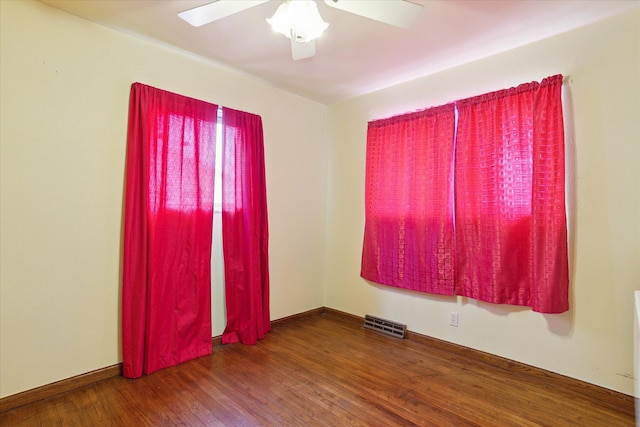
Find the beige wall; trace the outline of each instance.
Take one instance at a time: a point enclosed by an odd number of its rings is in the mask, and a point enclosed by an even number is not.
[[[128,97],[131,83],[136,81],[263,116],[270,224],[271,312],[275,319],[323,306],[322,298],[327,160],[326,107],[223,69],[193,57],[124,35],[32,1],[0,1],[1,154],[0,305],[0,397],[118,363],[121,359],[119,327],[120,263],[120,242]],[[213,325],[220,334],[223,325]]]
[[[640,8],[621,16],[540,42],[371,94],[333,105],[329,108],[330,148],[330,167],[328,231],[328,267],[325,305],[357,315],[368,313],[406,323],[411,330],[509,358],[629,394],[633,393],[633,292],[640,285]],[[430,296],[367,283],[359,275],[364,213],[363,205],[366,127],[367,121],[416,110],[546,77],[558,73],[570,76],[567,111],[573,110],[575,132],[568,145],[569,153],[572,264],[571,311],[560,315],[542,315],[523,308],[476,303],[465,298]],[[459,312],[459,328],[448,326],[449,311]]]

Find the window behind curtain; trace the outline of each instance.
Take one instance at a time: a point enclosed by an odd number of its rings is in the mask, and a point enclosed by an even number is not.
[[[410,126],[418,112],[370,123],[367,142],[366,217],[362,267],[362,277],[384,284],[440,294],[437,276],[423,273],[436,264],[438,273],[445,272],[447,264],[438,264],[440,259],[451,259],[453,274],[451,294],[463,295],[490,302],[530,306],[537,311],[555,313],[568,310],[568,269],[564,191],[564,141],[561,100],[562,75],[514,88],[456,102],[454,107],[458,113],[456,133],[441,132],[435,137],[439,144],[429,146],[428,131],[424,130],[421,137],[409,137],[403,132],[392,131],[379,138],[378,128]],[[436,220],[442,231],[454,223],[455,243],[436,239],[438,224],[418,231],[419,238],[406,239],[407,218],[425,225],[434,219],[428,212],[449,205],[447,200],[427,200],[428,208],[414,209],[415,203],[425,203],[425,194],[453,194],[456,208],[439,211],[445,216]],[[437,161],[422,163],[415,161],[415,155],[431,148]],[[408,260],[419,274],[398,280]],[[382,190],[397,204],[387,205],[378,195]],[[397,161],[392,154],[399,150],[408,154],[405,161]],[[427,116],[442,113],[443,106],[419,113]],[[385,224],[381,233],[379,209],[385,209]],[[409,195],[405,190],[414,186],[418,189]],[[444,179],[424,181],[426,176]]]
[[[226,317],[224,271],[224,261],[222,239],[222,131],[223,127],[222,122],[222,108],[218,108],[215,144],[216,151],[215,156],[214,191],[214,195],[213,202],[214,206],[211,267],[211,302],[212,336],[220,336],[226,322]]]

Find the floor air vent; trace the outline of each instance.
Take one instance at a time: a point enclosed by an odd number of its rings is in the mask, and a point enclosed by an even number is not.
[[[370,315],[365,315],[364,328],[370,329],[389,335],[399,338],[404,338],[406,330],[406,325],[375,317]]]

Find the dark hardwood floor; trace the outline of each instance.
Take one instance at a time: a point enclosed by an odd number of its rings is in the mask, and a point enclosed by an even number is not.
[[[588,390],[573,386],[565,387],[553,375],[548,378],[531,375],[525,370],[509,369],[438,346],[427,345],[419,340],[401,340],[366,330],[354,322],[332,313],[324,313],[277,326],[256,346],[231,345],[214,347],[213,354],[136,380],[115,377],[42,401],[23,406],[0,414],[0,426],[385,426],[634,426],[633,400],[600,399]]]

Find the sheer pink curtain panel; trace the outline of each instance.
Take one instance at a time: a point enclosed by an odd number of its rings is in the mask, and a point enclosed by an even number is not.
[[[123,372],[125,377],[134,378],[211,353],[210,261],[213,206],[213,186],[217,106],[141,84],[136,83],[131,86],[127,143],[124,228],[122,307]]]
[[[263,133],[261,116],[223,107],[223,138],[222,205],[223,251],[225,263],[225,289],[227,313],[227,324],[222,337],[223,344],[239,342],[246,344],[254,344],[271,330],[269,303],[269,293],[268,226]]]
[[[456,290],[457,294],[493,303],[529,306],[535,311],[557,313],[568,310],[568,269],[564,163],[564,134],[561,98],[562,75],[545,79],[542,83],[535,82],[457,102],[459,114],[456,148],[455,178],[456,192]]]
[[[365,226],[361,270],[361,277],[374,282],[417,291],[446,295],[452,295],[454,291],[454,282],[453,166],[455,116],[453,104],[392,118],[369,122],[367,133],[365,205]]]

